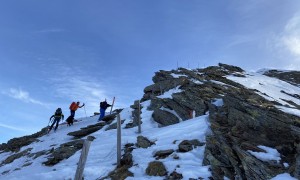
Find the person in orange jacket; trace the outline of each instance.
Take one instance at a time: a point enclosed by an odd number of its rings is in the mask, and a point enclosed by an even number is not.
[[[80,102],[78,101],[77,103],[73,102],[71,104],[69,108],[70,110],[71,115],[69,116],[72,116],[74,119],[75,115],[75,111],[79,108],[81,108],[85,105],[84,102],[82,106],[80,106]]]

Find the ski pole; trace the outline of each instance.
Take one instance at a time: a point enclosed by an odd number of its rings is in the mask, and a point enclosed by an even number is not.
[[[49,125],[52,120],[51,118],[48,123],[48,127]]]
[[[84,104],[84,109],[86,117],[87,119],[86,108],[85,110],[85,106]]]

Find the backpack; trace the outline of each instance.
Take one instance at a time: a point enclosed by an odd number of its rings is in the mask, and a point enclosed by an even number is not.
[[[63,109],[59,108],[55,111],[55,114],[53,115],[57,116],[61,116],[62,114],[62,110]]]
[[[103,102],[100,102],[100,108],[104,109],[108,108],[107,107],[106,108],[107,104],[104,100]]]
[[[74,102],[72,102],[69,108],[71,110],[73,110],[75,105],[77,104]]]

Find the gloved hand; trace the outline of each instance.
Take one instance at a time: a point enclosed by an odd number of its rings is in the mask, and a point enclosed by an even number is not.
[[[83,106],[85,106],[85,103],[83,103]]]

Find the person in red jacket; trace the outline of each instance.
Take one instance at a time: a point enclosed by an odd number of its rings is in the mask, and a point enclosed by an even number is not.
[[[80,102],[78,101],[77,103],[73,102],[71,104],[69,108],[70,110],[71,115],[69,116],[72,116],[74,119],[75,115],[75,111],[79,108],[81,108],[85,105],[84,102],[82,106],[80,106]]]

